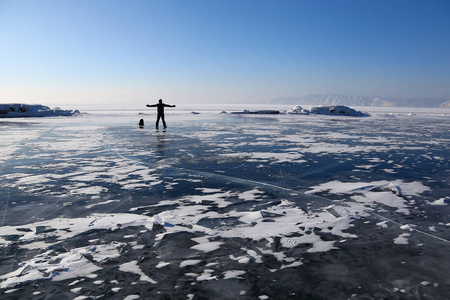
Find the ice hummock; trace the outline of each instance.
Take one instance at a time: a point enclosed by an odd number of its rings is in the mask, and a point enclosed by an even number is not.
[[[312,107],[308,109],[305,109],[300,106],[296,106],[291,109],[292,110],[287,111],[288,114],[308,114],[327,115],[331,115],[354,116],[371,116],[367,113],[364,113],[360,111],[356,111],[356,110],[346,106],[338,105],[340,106],[324,106]]]
[[[230,114],[278,114],[281,112],[277,110],[241,110],[243,111],[234,112],[230,112]]]
[[[68,116],[75,115],[81,113],[77,110],[64,110],[57,107],[52,109],[50,107],[38,104],[33,104],[31,105],[29,104],[13,103],[11,104],[0,104],[0,118],[5,118],[28,117],[36,117],[59,116]]]
[[[230,112],[230,114],[276,114],[302,114],[307,115],[311,114],[318,115],[323,115],[346,116],[355,116],[359,117],[366,116],[370,116],[370,114],[361,112],[346,106],[338,105],[340,106],[324,106],[312,107],[308,109],[303,108],[300,106],[295,106],[291,109],[287,111],[282,111],[270,109],[258,110],[250,110],[246,109],[239,111]]]

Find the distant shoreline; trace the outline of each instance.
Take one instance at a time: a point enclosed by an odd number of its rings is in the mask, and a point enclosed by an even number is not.
[[[318,94],[316,95],[310,95],[298,97],[280,97],[272,100],[270,104],[285,104],[308,105],[343,105],[353,107],[351,106],[374,107],[408,107],[446,108],[450,108],[450,99],[419,98],[405,99],[397,99],[385,97],[372,97],[354,96],[330,94]]]

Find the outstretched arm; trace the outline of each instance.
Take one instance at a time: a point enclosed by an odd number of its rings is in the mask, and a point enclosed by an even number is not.
[[[164,106],[169,107],[176,107],[176,105],[172,105],[164,104]]]
[[[156,107],[157,105],[158,104],[150,105],[148,104],[145,106],[150,107]]]

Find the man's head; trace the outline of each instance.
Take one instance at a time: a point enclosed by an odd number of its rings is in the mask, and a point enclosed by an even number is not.
[[[162,99],[159,99],[159,103],[162,103]]]

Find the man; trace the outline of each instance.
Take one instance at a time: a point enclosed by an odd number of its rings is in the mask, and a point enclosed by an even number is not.
[[[157,107],[157,114],[156,129],[158,129],[159,125],[159,120],[161,119],[165,130],[166,127],[167,129],[166,123],[164,117],[164,107],[177,107],[174,105],[163,104],[162,99],[159,99],[159,103],[152,105],[147,104],[146,106],[149,107]]]

